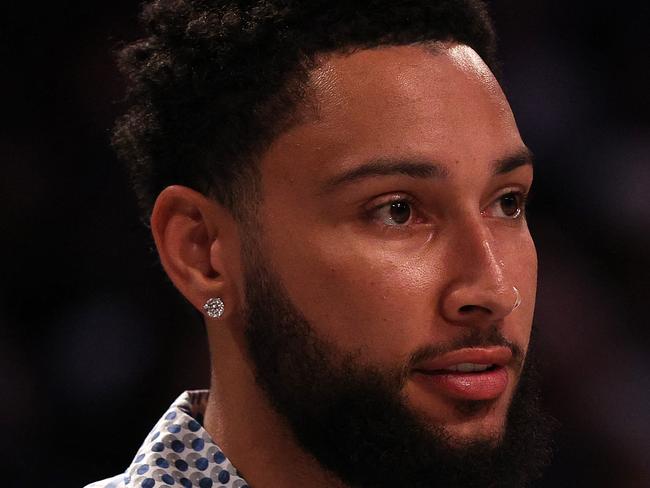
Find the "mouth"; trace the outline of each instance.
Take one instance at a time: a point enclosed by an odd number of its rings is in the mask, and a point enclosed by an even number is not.
[[[455,400],[472,400],[477,401],[496,400],[506,391],[509,381],[509,373],[506,366],[512,359],[512,353],[509,348],[501,347],[494,348],[477,348],[457,350],[434,359],[417,365],[412,370],[412,379],[430,392]]]

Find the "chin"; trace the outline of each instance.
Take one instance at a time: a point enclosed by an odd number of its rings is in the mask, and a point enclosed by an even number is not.
[[[504,437],[506,428],[506,414],[500,415],[494,410],[494,406],[468,405],[463,405],[459,407],[463,411],[464,419],[447,423],[441,426],[447,435],[448,442],[453,446],[461,447],[461,446],[478,442],[491,445],[495,447],[501,443]]]
[[[419,398],[411,398],[411,404],[423,423],[429,426],[432,431],[442,431],[450,444],[459,447],[477,442],[491,444],[495,446],[501,443],[505,435],[510,398],[505,395],[495,400],[483,401],[451,400],[435,399],[439,401],[432,401],[431,396],[425,399]]]

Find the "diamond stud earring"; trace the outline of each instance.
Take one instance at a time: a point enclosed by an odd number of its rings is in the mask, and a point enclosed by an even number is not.
[[[220,297],[214,297],[216,298],[211,298],[207,300],[203,307],[203,309],[208,316],[208,317],[218,319],[223,315],[225,308],[224,303]]]

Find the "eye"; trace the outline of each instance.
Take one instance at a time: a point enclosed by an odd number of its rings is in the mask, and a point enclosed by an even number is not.
[[[526,195],[520,192],[510,192],[503,195],[493,204],[494,212],[494,216],[498,217],[511,219],[513,220],[519,218],[522,214],[524,210],[526,201]]]
[[[402,199],[394,200],[378,207],[373,211],[374,217],[383,224],[389,226],[402,226],[410,222],[413,217],[413,210],[412,205],[409,201]]]
[[[511,218],[515,218],[519,216],[522,210],[520,206],[519,198],[513,193],[509,193],[500,198],[500,208],[505,215]]]

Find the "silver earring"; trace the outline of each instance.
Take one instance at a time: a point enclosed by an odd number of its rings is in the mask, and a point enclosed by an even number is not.
[[[513,289],[515,293],[515,302],[511,311],[513,311],[518,308],[521,304],[522,299],[519,291],[514,285],[513,288]]]
[[[203,307],[203,309],[207,315],[211,318],[219,319],[224,313],[225,307],[224,303],[220,297],[214,297],[216,298],[211,298],[207,300]]]

